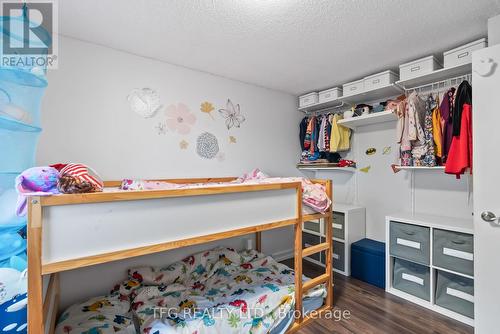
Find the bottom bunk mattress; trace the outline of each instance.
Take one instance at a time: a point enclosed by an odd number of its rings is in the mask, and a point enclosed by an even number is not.
[[[269,333],[276,334],[283,333],[293,320],[294,290],[294,272],[288,267],[275,261],[272,257],[253,251],[238,252],[228,248],[219,248],[190,256],[182,261],[163,267],[142,267],[129,269],[129,279],[116,287],[105,303],[101,301],[102,316],[82,317],[89,305],[81,305],[69,308],[62,316],[55,333],[130,333],[130,312],[135,319],[138,333],[149,334],[188,333]],[[326,294],[325,286],[319,286],[304,295],[304,311],[310,311],[320,307]],[[125,323],[115,326],[114,321],[117,316]],[[85,324],[89,321],[93,321],[89,327],[85,329]],[[71,327],[79,330],[66,331]],[[115,313],[111,304],[117,307]]]

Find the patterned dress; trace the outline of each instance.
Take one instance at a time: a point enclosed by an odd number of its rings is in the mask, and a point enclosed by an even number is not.
[[[433,112],[437,105],[436,101],[432,95],[428,95],[430,96],[426,99],[425,106],[424,130],[425,144],[427,147],[427,152],[422,158],[422,165],[428,167],[432,167],[436,166],[436,159],[434,146],[433,127]]]

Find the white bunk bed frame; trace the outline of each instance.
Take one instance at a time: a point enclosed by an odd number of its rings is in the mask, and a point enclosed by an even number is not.
[[[34,196],[29,198],[28,221],[28,332],[33,334],[54,333],[59,305],[59,272],[218,240],[255,233],[256,249],[261,252],[261,231],[294,225],[295,310],[301,310],[303,293],[324,282],[327,288],[327,296],[318,313],[323,313],[333,307],[332,243],[332,208],[325,213],[303,215],[301,182],[282,182],[284,183],[211,186],[201,188],[145,191],[106,191],[99,193],[61,195],[42,197]],[[323,219],[326,242],[302,250],[302,223],[307,220]],[[302,258],[322,251],[326,252],[325,274],[302,283]],[[195,179],[168,179],[163,181],[175,183],[226,182],[236,178],[199,178]],[[314,318],[296,311],[300,315],[287,332],[292,334]],[[332,199],[332,185],[330,180],[311,180],[326,186],[328,196]],[[121,181],[107,181],[104,187],[118,187]],[[131,221],[137,221],[140,227],[129,226]]]

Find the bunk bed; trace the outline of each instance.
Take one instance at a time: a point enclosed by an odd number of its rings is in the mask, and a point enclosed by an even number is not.
[[[161,181],[176,183],[227,182],[223,185],[181,189],[136,191],[118,191],[121,181],[105,181],[105,191],[98,193],[59,195],[43,197],[34,196],[29,199],[28,216],[28,329],[30,333],[54,333],[59,306],[59,272],[110,262],[243,235],[254,234],[257,252],[262,251],[261,235],[263,231],[289,226],[294,226],[295,311],[303,310],[303,294],[321,284],[325,284],[327,293],[323,305],[315,314],[320,314],[330,309],[333,304],[332,247],[332,208],[323,213],[303,213],[301,182],[278,182],[266,184],[230,184],[235,178],[193,179],[170,179]],[[302,226],[304,221],[322,219],[325,225],[326,242],[303,249],[302,238]],[[326,252],[326,273],[305,282],[302,281],[302,258],[320,252]],[[288,329],[288,333],[293,333],[315,318],[298,312],[299,316]],[[325,185],[328,197],[332,199],[332,185],[330,180],[310,180]],[[129,223],[136,221],[139,229]]]

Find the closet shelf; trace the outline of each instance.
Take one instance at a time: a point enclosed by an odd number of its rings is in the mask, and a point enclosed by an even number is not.
[[[356,170],[355,168],[349,167],[322,167],[308,166],[306,167],[302,166],[298,166],[297,169],[302,170],[309,170],[314,171],[319,170],[338,171],[346,172],[350,173],[354,173]]]
[[[340,98],[334,100],[326,102],[318,103],[308,106],[300,108],[298,110],[305,113],[310,112],[319,111],[327,109],[332,109],[341,107],[345,104],[344,103]]]
[[[372,124],[388,122],[397,120],[397,116],[391,111],[384,111],[380,112],[374,113],[364,116],[353,117],[349,118],[340,120],[337,123],[349,128],[353,129],[360,126],[363,126]]]
[[[419,170],[440,171],[444,171],[445,167],[445,166],[426,167],[424,166],[395,166],[396,169],[403,170]]]
[[[411,89],[415,87],[427,84],[431,84],[435,82],[448,79],[454,77],[467,74],[472,72],[472,63],[446,68],[439,69],[432,72],[428,74],[413,78],[405,80],[401,80],[395,83],[407,89]]]
[[[361,92],[353,95],[340,97],[339,99],[348,104],[354,105],[356,104],[363,103],[380,100],[385,100],[390,97],[400,94],[404,91],[402,88],[395,84],[391,84],[377,89]]]

